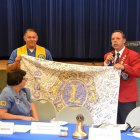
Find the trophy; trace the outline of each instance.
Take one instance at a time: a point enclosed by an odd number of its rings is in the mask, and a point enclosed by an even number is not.
[[[84,116],[82,114],[78,114],[76,118],[77,124],[76,123],[76,128],[75,132],[74,132],[72,137],[78,139],[83,139],[88,137],[87,133],[84,131],[83,123],[84,121]]]

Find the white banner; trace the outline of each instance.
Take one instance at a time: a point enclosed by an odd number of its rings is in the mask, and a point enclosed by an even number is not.
[[[104,66],[88,66],[72,64],[68,64],[59,62],[44,60],[24,55],[23,54],[21,64],[21,68],[25,70],[27,74],[28,81],[26,87],[30,88],[32,97],[34,100],[41,99],[46,99],[52,102],[55,106],[57,111],[59,111],[67,106],[82,106],[88,109],[93,116],[94,124],[107,123],[116,123],[117,111],[118,97],[120,82],[120,70],[117,70],[112,67]]]

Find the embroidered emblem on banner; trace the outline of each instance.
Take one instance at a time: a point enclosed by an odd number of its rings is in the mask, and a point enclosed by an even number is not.
[[[65,107],[66,106],[88,106],[90,111],[90,107],[91,108],[89,104],[94,102],[95,104],[97,100],[97,98],[96,91],[94,82],[94,78],[90,76],[84,74],[78,73],[65,73],[67,72],[63,73],[58,77],[58,81],[56,83],[50,90],[50,94],[53,95],[53,93],[56,97],[55,102],[56,109],[59,111]]]

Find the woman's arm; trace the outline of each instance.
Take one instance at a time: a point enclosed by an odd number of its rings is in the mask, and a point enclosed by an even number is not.
[[[30,121],[34,120],[34,118],[30,116],[28,116],[16,115],[9,113],[8,113],[6,109],[0,109],[0,119],[13,120],[25,120]]]
[[[32,116],[36,122],[37,121],[39,120],[37,111],[35,106],[34,103],[30,103],[31,113],[32,111]]]

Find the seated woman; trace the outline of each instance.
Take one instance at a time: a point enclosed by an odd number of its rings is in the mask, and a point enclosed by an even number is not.
[[[28,88],[24,88],[27,78],[25,77],[26,73],[24,70],[18,69],[16,70],[14,70],[7,72],[7,83],[8,85],[3,89],[1,94],[0,95],[0,119],[7,119],[12,120],[10,119],[19,120],[36,121],[38,121],[38,116],[34,103],[33,103],[30,95],[30,91]]]

